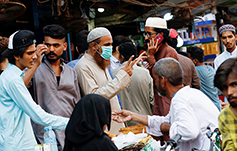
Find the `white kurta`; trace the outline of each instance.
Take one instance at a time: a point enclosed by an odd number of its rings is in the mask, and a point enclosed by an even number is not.
[[[217,70],[220,65],[226,60],[230,58],[234,58],[235,57],[236,59],[237,55],[237,46],[234,51],[231,53],[230,53],[226,50],[220,54],[220,55],[215,58],[214,63],[214,69]]]
[[[168,115],[164,117],[158,116],[148,116],[148,123],[147,132],[152,135],[161,136],[162,134],[160,131],[160,125],[164,122],[171,123],[170,132],[169,131],[170,138],[173,138],[176,134],[180,134],[182,137],[178,144],[178,150],[183,151],[191,151],[192,148],[196,148],[204,151],[208,151],[210,147],[210,141],[206,135],[208,131],[207,127],[210,127],[212,131],[218,127],[218,119],[219,111],[209,98],[203,93],[199,90],[187,86],[177,91],[175,95],[171,101],[170,111]]]
[[[77,76],[82,96],[93,93],[93,94],[97,94],[101,95],[110,100],[111,106],[111,110],[114,111],[114,110],[119,111],[121,110],[118,99],[116,95],[132,81],[130,77],[124,70],[120,70],[116,76],[115,75],[113,80],[110,75],[108,69],[104,70],[98,66],[98,65],[92,56],[85,54],[78,62],[75,67],[76,73],[77,71]],[[118,133],[120,128],[124,127],[124,123],[119,123],[112,121],[111,124],[111,129],[109,132],[112,134],[116,134]]]

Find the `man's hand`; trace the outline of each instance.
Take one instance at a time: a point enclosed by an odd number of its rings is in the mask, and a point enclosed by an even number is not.
[[[166,122],[162,123],[160,126],[160,132],[161,130],[162,134],[166,134],[169,135],[169,131],[171,126],[172,125]]]
[[[132,55],[129,59],[126,65],[122,68],[121,69],[128,73],[129,76],[133,75],[132,74],[133,66],[136,62],[136,60],[132,61],[132,60],[134,57],[134,55]]]
[[[222,109],[226,108],[229,104],[230,103],[222,102],[221,103],[221,109]]]
[[[133,62],[132,60],[134,57],[134,55],[131,56],[128,61],[126,65],[122,68],[121,69],[128,73],[129,76],[133,75],[132,74],[133,66],[134,64],[138,64],[138,62],[148,57],[144,56],[142,56],[146,53],[144,52],[141,54],[140,54],[138,58],[136,58]]]
[[[117,121],[115,122],[121,123],[131,121],[131,120],[142,124],[148,126],[148,117],[146,115],[142,115],[126,110],[120,110],[122,111],[118,111],[112,112],[112,120]]]
[[[154,42],[154,38],[153,37],[147,45],[148,45],[148,53],[147,51],[148,58],[150,56],[154,56],[155,54],[159,49],[161,45],[158,45],[158,41],[157,43]]]
[[[122,123],[127,122],[132,120],[132,112],[131,112],[127,110],[123,110],[119,111],[116,111],[112,112],[112,120],[117,121],[115,122]]]
[[[36,50],[37,60],[36,58],[35,63],[38,67],[41,63],[41,55],[45,52],[47,51],[48,47],[44,44],[39,44],[40,45],[37,45]]]

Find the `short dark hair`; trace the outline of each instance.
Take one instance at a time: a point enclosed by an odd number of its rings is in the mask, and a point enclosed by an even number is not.
[[[158,33],[164,32],[163,33],[164,40],[161,42],[165,42],[163,43],[167,42],[168,44],[171,43],[171,37],[169,35],[169,31],[166,29],[157,28],[153,27],[155,32]]]
[[[193,59],[197,59],[200,63],[204,62],[204,53],[203,49],[202,49],[198,47],[188,47],[187,50],[188,54],[189,52],[192,58]]]
[[[175,38],[171,38],[171,39],[168,44],[170,46],[176,50],[177,46],[177,39]]]
[[[48,25],[43,28],[43,32],[45,36],[48,36],[55,39],[61,39],[65,38],[66,41],[66,36],[67,32],[66,31],[62,26],[54,24],[50,25]]]
[[[82,53],[86,53],[85,52],[88,48],[87,37],[89,33],[89,31],[85,30],[83,30],[79,32],[76,37],[76,47],[77,47],[80,54]]]
[[[225,60],[218,68],[215,75],[214,80],[214,86],[218,88],[218,89],[222,91],[227,88],[226,85],[226,81],[228,80],[228,76],[233,72],[233,73],[237,74],[237,58],[230,58],[226,60]]]
[[[120,55],[124,56],[125,61],[128,61],[131,56],[134,55],[134,59],[137,55],[137,49],[135,45],[131,42],[124,42],[126,43],[122,43],[121,46],[120,44],[118,49],[120,53]]]
[[[181,66],[179,62],[173,58],[167,57],[168,58],[163,58],[156,62],[156,64],[154,66],[154,74],[156,74],[160,79],[162,76],[164,77],[174,86],[175,86],[179,85],[183,83],[183,71]]]
[[[20,56],[22,59],[24,52],[29,48],[27,47],[22,47],[24,48],[15,49],[11,50],[13,51],[13,55],[11,55],[8,59],[9,63],[14,64],[15,64],[15,57],[13,56]]]
[[[131,42],[131,40],[129,38],[122,35],[118,35],[114,37],[112,47],[113,45],[113,54],[116,50],[116,47],[123,43],[127,42]]]

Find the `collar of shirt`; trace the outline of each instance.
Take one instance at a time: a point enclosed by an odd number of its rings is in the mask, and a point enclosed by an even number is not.
[[[9,68],[13,68],[15,73],[21,77],[23,78],[25,76],[25,72],[23,71],[15,65],[10,63],[8,63]]]
[[[226,50],[225,52],[230,56],[235,55],[237,52],[237,46],[231,53]]]
[[[119,59],[118,61],[114,56],[111,56],[110,61],[111,61],[115,63],[120,63]]]
[[[42,63],[43,62],[49,67],[53,70],[53,69],[49,61],[47,59],[45,54],[42,59]],[[65,63],[64,64],[64,59],[60,58],[60,66],[62,69],[63,71],[64,67]]]

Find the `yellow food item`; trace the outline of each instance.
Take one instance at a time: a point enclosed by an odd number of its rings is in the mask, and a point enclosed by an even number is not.
[[[140,124],[140,125],[131,126],[123,128],[122,128],[118,131],[121,132],[124,134],[128,134],[129,132],[133,132],[135,134],[142,133],[144,130],[144,133],[146,133],[146,129],[145,125]]]

